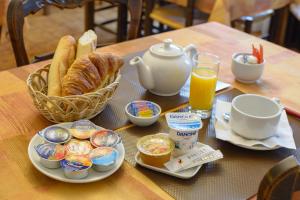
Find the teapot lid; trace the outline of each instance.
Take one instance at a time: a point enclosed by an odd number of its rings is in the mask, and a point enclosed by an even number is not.
[[[163,43],[156,44],[150,47],[150,49],[151,53],[152,53],[159,56],[170,57],[174,57],[179,56],[183,54],[183,49],[181,47],[174,44],[173,43],[172,39],[165,39],[163,42]]]

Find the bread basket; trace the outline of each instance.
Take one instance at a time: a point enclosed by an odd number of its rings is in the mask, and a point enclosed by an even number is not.
[[[50,121],[57,123],[75,121],[81,119],[90,119],[92,118],[104,110],[105,106],[112,97],[119,84],[120,78],[121,78],[120,71],[118,71],[112,76],[109,79],[106,83],[103,88],[100,88],[93,92],[88,93],[81,95],[63,96],[65,97],[55,96],[47,96],[48,81],[48,74],[50,66],[51,65],[47,65],[42,68],[29,75],[27,82],[28,89],[31,96],[36,107],[44,117]]]

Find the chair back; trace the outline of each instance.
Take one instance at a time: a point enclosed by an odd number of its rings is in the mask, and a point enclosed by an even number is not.
[[[257,200],[283,200],[299,199],[299,195],[300,185],[300,181],[299,177],[300,173],[300,167],[297,161],[294,156],[290,156],[277,164],[269,170],[262,180],[260,184],[257,196]]]
[[[17,65],[20,66],[29,64],[29,60],[26,51],[24,43],[23,30],[24,22],[24,18],[30,14],[34,14],[47,5],[55,6],[62,9],[71,9],[83,6],[93,0],[24,0],[10,0],[7,13],[7,23],[9,34],[11,41]],[[128,38],[133,39],[137,37],[138,33],[139,25],[141,17],[142,4],[142,0],[106,0],[104,1],[126,4],[131,16],[131,20],[129,25]]]

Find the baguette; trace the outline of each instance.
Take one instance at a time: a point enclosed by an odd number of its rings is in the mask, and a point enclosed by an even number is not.
[[[62,94],[62,89],[61,91],[63,77],[65,76],[68,70],[68,69],[74,61],[76,52],[76,41],[72,36],[68,35],[61,38],[57,47],[49,70],[48,79],[48,96],[61,96]]]
[[[96,50],[97,42],[97,37],[96,33],[92,30],[88,30],[79,38],[77,48],[76,58],[79,58],[92,52]]]

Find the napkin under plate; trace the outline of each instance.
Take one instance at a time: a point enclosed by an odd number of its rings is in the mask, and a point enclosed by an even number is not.
[[[237,145],[249,147],[253,147],[258,146],[265,147],[269,149],[273,149],[277,147],[285,147],[291,149],[296,149],[295,142],[293,136],[293,132],[289,124],[286,112],[283,111],[281,116],[276,135],[272,137],[262,140],[255,140],[247,139],[237,134],[231,130],[229,122],[226,122],[223,117],[223,113],[230,113],[231,107],[231,103],[222,101],[217,99],[216,106],[216,112],[215,116],[216,120],[215,125],[216,138],[226,141],[230,142]]]

